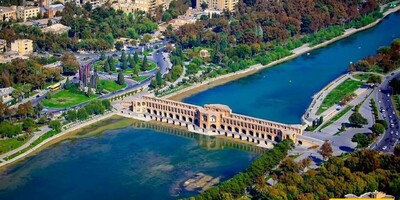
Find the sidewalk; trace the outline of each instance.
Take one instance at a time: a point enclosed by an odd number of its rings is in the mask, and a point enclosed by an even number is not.
[[[28,147],[36,140],[47,132],[51,130],[52,129],[47,126],[42,126],[41,128],[40,126],[40,131],[36,132],[33,133],[34,136],[31,139],[21,146],[13,150],[6,153],[0,155],[0,160],[4,162],[4,159]]]

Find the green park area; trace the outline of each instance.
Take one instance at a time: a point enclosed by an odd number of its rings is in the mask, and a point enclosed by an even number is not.
[[[44,99],[42,103],[44,104],[42,105],[51,108],[66,108],[77,105],[90,100],[97,98],[99,96],[96,94],[91,94],[89,98],[84,92],[79,91],[65,90],[61,90],[53,95],[50,99]]]
[[[359,80],[365,82],[371,77],[371,74],[369,73],[364,73],[362,74],[357,74],[353,75],[354,78]]]
[[[104,68],[105,62],[108,60],[100,60],[95,62],[94,61],[93,65],[99,72],[103,72],[105,71]],[[146,62],[148,63],[145,71],[151,71],[155,70],[157,66],[154,62],[148,61]],[[135,64],[135,68],[136,68],[140,71],[138,72],[143,72],[142,68],[143,62],[141,58],[138,63]],[[115,66],[118,68],[120,68],[121,63],[119,62],[119,58],[113,58],[114,67]],[[132,74],[133,72],[133,67],[132,69],[130,65],[129,67],[123,70],[123,73],[126,74]],[[110,72],[113,73],[117,73],[117,71],[118,69],[115,70]]]
[[[352,95],[353,95],[354,91],[360,87],[363,83],[364,82],[356,81],[351,79],[347,79],[342,83],[335,88],[326,96],[316,114],[318,115],[322,113],[337,103],[346,99]]]
[[[110,92],[117,91],[122,89],[126,87],[126,84],[120,85],[115,81],[113,80],[100,80],[100,84],[102,88]]]
[[[135,78],[132,79],[136,81],[138,82],[141,82],[145,80],[151,76],[145,75],[147,76],[139,76]]]
[[[33,136],[18,136],[20,137],[16,137],[7,139],[0,140],[0,153],[5,153],[17,148],[21,146],[27,142]]]

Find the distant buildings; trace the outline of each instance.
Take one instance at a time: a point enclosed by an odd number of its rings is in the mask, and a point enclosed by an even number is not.
[[[18,6],[17,9],[16,14],[18,19],[20,19],[25,22],[26,21],[29,19],[36,18],[38,15],[40,11],[39,7],[34,7]]]
[[[118,0],[118,2],[113,4],[112,7],[117,10],[121,10],[124,12],[132,12],[137,11],[152,12],[158,7],[162,5],[164,9],[168,9],[169,4],[171,0]]]
[[[12,44],[11,42],[11,51],[14,51],[19,53],[17,54],[24,56],[22,55],[27,55],[33,53],[33,41],[28,39],[17,39],[19,40],[15,40]]]
[[[5,88],[0,88],[0,100],[3,104],[8,105],[10,104],[12,99],[13,99],[11,95],[14,89],[15,88],[9,87]]]
[[[46,33],[61,34],[69,31],[71,28],[67,26],[60,24],[54,24],[52,25],[47,27],[41,28],[42,32]]]
[[[196,9],[202,9],[201,6],[202,3],[206,3],[207,4],[209,9],[223,10],[234,11],[235,7],[238,2],[238,0],[196,0]]]
[[[15,19],[13,20],[17,19],[16,11],[16,7],[15,6],[7,7],[0,6],[0,22],[2,22],[4,20],[8,20]]]
[[[363,194],[359,196],[353,194],[349,194],[345,195],[345,198],[332,198],[329,200],[338,200],[355,199],[378,199],[391,200],[395,200],[394,196],[390,195],[386,195],[385,193],[377,191],[373,191],[375,192],[370,192]]]
[[[51,18],[55,17],[56,13],[58,12],[62,12],[65,7],[63,4],[57,4],[53,5],[48,5],[40,7],[40,12],[45,13],[47,13],[48,17]]]
[[[6,47],[7,45],[6,40],[0,39],[0,53],[2,53],[6,51]]]

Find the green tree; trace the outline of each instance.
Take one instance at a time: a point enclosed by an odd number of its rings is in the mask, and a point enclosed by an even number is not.
[[[71,88],[71,83],[69,79],[69,78],[68,76],[64,85],[64,87],[67,91],[68,90]]]
[[[148,67],[147,57],[145,56],[143,56],[143,60],[141,68],[142,71],[146,71]]]
[[[382,81],[382,77],[380,75],[372,74],[370,74],[372,75],[368,78],[367,83],[371,83],[380,84]]]
[[[363,116],[362,118],[362,115],[358,112],[353,112],[351,116],[349,118],[349,122],[354,125],[360,127],[363,125],[369,124],[368,123],[367,118],[366,120]]]
[[[104,72],[109,72],[110,70],[110,65],[108,61],[106,61],[104,65]]]
[[[380,135],[384,133],[385,132],[385,128],[384,125],[383,125],[379,123],[375,123],[372,127],[372,131],[378,135]]]
[[[149,87],[154,89],[158,87],[157,82],[155,78],[154,77],[151,81],[149,86],[151,86]]]
[[[100,56],[100,60],[106,60],[106,57],[104,52],[102,51]]]
[[[85,108],[83,107],[84,108],[80,108],[77,113],[77,118],[80,120],[84,120],[88,119],[89,116],[88,113],[87,113]]]
[[[23,130],[29,133],[32,133],[36,127],[36,125],[35,121],[31,118],[26,118],[23,122],[22,126]]]
[[[133,70],[133,77],[135,78],[139,76],[139,74],[140,70],[136,67],[134,67]]]
[[[119,41],[115,42],[115,47],[119,52],[121,50],[123,46],[123,42],[122,41]]]
[[[139,57],[137,51],[135,51],[134,55],[134,59],[133,57],[135,63],[139,63]]]
[[[163,79],[162,78],[161,73],[159,70],[156,75],[156,81],[158,86],[162,86],[164,83]]]
[[[117,83],[120,85],[124,85],[125,84],[124,75],[122,72],[119,72],[118,75]]]
[[[356,142],[357,144],[357,148],[363,148],[367,147],[370,143],[371,142],[369,138],[366,134],[362,133],[359,133],[355,134],[352,138],[352,142]]]
[[[61,131],[61,126],[62,128],[61,122],[58,120],[53,120],[49,123],[49,127],[59,132]]]
[[[208,4],[206,2],[202,2],[200,6],[201,6],[202,10],[206,10],[208,8]]]
[[[52,24],[52,20],[50,19],[48,19],[47,26],[51,26]]]

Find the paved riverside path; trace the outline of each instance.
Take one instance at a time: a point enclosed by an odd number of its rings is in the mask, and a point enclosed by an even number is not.
[[[323,88],[320,92],[316,93],[313,97],[313,100],[306,112],[304,119],[311,123],[313,120],[319,118],[320,115],[318,115],[316,114],[321,105],[323,101],[329,93],[339,85],[349,78],[351,77],[351,75],[347,73],[348,74],[345,74],[336,79]]]
[[[1,160],[0,167],[11,163],[23,158],[41,147],[49,142],[62,136],[66,134],[91,124],[102,120],[112,116],[116,114],[115,112],[109,112],[109,113],[102,115],[97,115],[91,118],[86,121],[75,124],[69,128],[53,136],[48,138],[30,149],[27,151],[9,160]]]
[[[32,133],[35,135],[31,138],[31,139],[21,146],[13,150],[6,153],[0,155],[0,160],[4,162],[5,161],[4,159],[28,147],[36,140],[47,132],[51,130],[52,129],[47,126],[42,126],[41,128],[40,126],[40,131]]]

